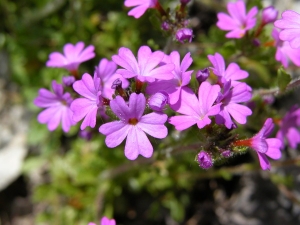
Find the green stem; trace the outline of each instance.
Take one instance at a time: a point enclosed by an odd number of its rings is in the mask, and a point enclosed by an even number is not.
[[[253,94],[253,96],[258,96],[269,95],[273,95],[284,94],[281,92],[280,91],[278,87],[270,89],[263,89],[255,90]],[[292,81],[287,85],[287,86],[285,90],[285,92],[292,90],[298,87],[300,87],[300,78],[297,79]]]

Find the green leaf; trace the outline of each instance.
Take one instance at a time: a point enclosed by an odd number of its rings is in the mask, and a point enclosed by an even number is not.
[[[277,79],[278,85],[280,92],[286,91],[285,90],[287,86],[290,82],[291,81],[291,77],[290,74],[287,73],[283,68],[284,67],[282,67],[278,69],[277,74]]]

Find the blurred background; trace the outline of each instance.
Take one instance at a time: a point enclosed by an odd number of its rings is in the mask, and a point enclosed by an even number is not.
[[[192,43],[182,45],[172,41],[161,32],[159,22],[151,10],[139,19],[127,16],[128,9],[124,7],[124,0],[0,0],[0,173],[0,225],[30,225],[34,224],[49,225],[85,225],[92,221],[97,223],[103,215],[116,219],[117,224],[132,225],[193,225],[228,224],[255,225],[278,224],[293,225],[300,224],[300,188],[299,149],[286,152],[281,162],[274,162],[272,171],[262,171],[251,153],[234,159],[224,166],[206,171],[199,168],[195,161],[195,151],[190,151],[170,157],[167,152],[158,152],[155,161],[141,158],[132,162],[127,160],[123,154],[123,148],[108,149],[104,143],[104,137],[97,133],[93,133],[92,139],[88,141],[77,135],[78,126],[71,129],[70,133],[64,133],[59,129],[49,133],[46,126],[38,123],[36,117],[40,109],[33,105],[33,101],[41,87],[49,89],[52,79],[61,82],[62,76],[69,74],[63,69],[44,67],[49,54],[54,51],[62,51],[64,44],[82,41],[87,45],[95,45],[96,57],[80,66],[80,72],[93,74],[94,68],[102,58],[110,58],[121,46],[129,47],[134,53],[142,45],[147,45],[154,49],[177,50],[184,54],[190,51],[194,60],[193,69],[202,69],[209,65],[206,55],[215,53],[226,41],[224,33],[215,28],[217,11],[226,11],[226,1],[216,0],[191,1],[189,5],[189,16],[195,37]],[[279,10],[290,9],[300,12],[300,5],[298,1],[264,1],[252,0],[251,5],[268,5],[275,4]],[[279,108],[283,103],[291,105],[299,101],[299,90],[282,98],[276,103]],[[178,1],[162,1],[164,6],[175,7]],[[167,140],[176,144],[176,132]],[[156,142],[156,148],[164,148],[163,143]],[[185,140],[189,142],[189,136],[193,135],[192,130]],[[269,82],[261,77],[262,82]]]

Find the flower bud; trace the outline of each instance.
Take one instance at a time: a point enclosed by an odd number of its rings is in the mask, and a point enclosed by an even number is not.
[[[74,76],[64,76],[62,79],[63,84],[66,86],[71,86],[75,81],[75,80]]]
[[[204,169],[208,169],[212,167],[213,166],[213,162],[211,157],[207,152],[203,151],[201,151],[197,156],[197,160],[199,164],[200,167]]]
[[[206,81],[209,76],[209,70],[210,69],[206,68],[205,69],[197,71],[196,76],[196,78],[199,84],[200,84],[205,81]]]
[[[275,99],[276,98],[272,95],[263,95],[262,98],[265,104],[266,104],[270,105],[274,103]]]
[[[221,153],[221,155],[225,158],[229,158],[231,155],[231,151],[230,150],[226,150]]]
[[[187,40],[187,41],[191,42],[193,37],[193,30],[188,28],[182,28],[178,30],[177,29],[176,35],[176,39],[180,42],[182,43]]]
[[[256,38],[255,39],[254,38],[252,42],[254,46],[259,47],[261,44],[260,40]]]
[[[80,136],[83,140],[84,139],[88,141],[91,140],[92,136],[92,132],[90,131],[85,130],[81,130],[80,132],[79,130],[79,138]]]
[[[170,24],[168,22],[164,21],[161,26],[162,29],[166,31],[170,29]]]
[[[158,92],[151,96],[148,103],[150,108],[155,111],[162,111],[168,102],[168,94],[166,92],[162,91],[163,92]]]
[[[277,18],[278,14],[278,10],[276,10],[273,6],[269,6],[269,7],[264,8],[262,12],[262,20],[263,24],[273,23]]]
[[[112,84],[111,88],[114,89],[122,88],[122,82],[118,77]]]
[[[188,4],[190,1],[191,0],[180,0],[181,4]]]

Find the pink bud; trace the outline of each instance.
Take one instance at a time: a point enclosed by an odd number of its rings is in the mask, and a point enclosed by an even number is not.
[[[201,151],[197,156],[197,160],[199,164],[200,167],[204,169],[208,169],[212,167],[213,165],[212,159],[210,155],[206,152],[205,151]]]
[[[278,10],[276,10],[273,6],[269,6],[269,7],[264,8],[262,12],[262,21],[264,24],[273,23],[277,18],[278,14]]]
[[[150,108],[155,111],[162,111],[167,103],[168,103],[168,94],[166,92],[162,91],[163,92],[158,92],[151,96],[148,103]]]
[[[75,78],[72,76],[64,76],[62,79],[64,85],[66,86],[70,86],[75,82]]]
[[[178,30],[177,30],[176,34],[176,38],[179,42],[183,43],[186,40],[190,42],[192,41],[193,35],[193,30],[188,28],[182,28]]]

